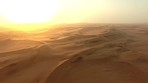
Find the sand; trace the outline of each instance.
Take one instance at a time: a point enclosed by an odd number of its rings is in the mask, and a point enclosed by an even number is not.
[[[79,49],[82,51],[78,51],[74,50],[73,52],[75,52],[70,59],[66,61],[55,69],[48,78],[46,83],[148,83],[148,78],[147,80],[148,74],[148,66],[147,68],[148,62],[148,50],[148,37],[147,33],[148,29],[148,26],[144,25],[103,25],[105,26],[97,27],[90,27],[82,29],[80,32],[82,31],[82,33],[76,36],[72,36],[62,40],[62,42],[67,42],[73,44],[74,44],[70,49],[70,46],[65,50],[72,49]],[[83,50],[80,49],[85,49]]]
[[[55,27],[57,28],[50,29],[44,32],[36,33],[29,33],[21,32],[7,31],[1,30],[0,35],[0,83],[148,83],[148,66],[147,68],[148,62],[148,25],[140,25],[114,24],[73,24],[69,25],[60,25]]]

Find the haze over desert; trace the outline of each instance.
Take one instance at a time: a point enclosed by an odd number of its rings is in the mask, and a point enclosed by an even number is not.
[[[148,83],[148,6],[148,0],[0,0],[0,83]]]

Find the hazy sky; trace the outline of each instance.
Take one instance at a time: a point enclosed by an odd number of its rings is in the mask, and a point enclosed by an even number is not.
[[[50,23],[90,23],[88,22],[95,23],[148,23],[148,0],[56,0],[56,2],[57,4],[54,3],[55,7],[58,6],[58,9],[55,14],[52,18],[52,20],[50,17],[50,21],[47,22]],[[45,6],[47,8],[42,7],[46,2],[46,6],[48,1],[50,5],[51,5],[53,0],[24,0],[17,2],[18,0],[14,0],[16,1],[15,4],[18,3],[19,5],[15,7],[20,9],[17,9],[16,11],[21,10],[20,4],[19,2],[26,1],[29,1],[21,4],[24,4],[24,7],[22,8],[24,15],[24,16],[27,15],[32,14],[32,16],[34,16],[33,12],[37,14],[36,17],[37,18],[32,18],[32,20],[38,20],[38,17],[42,18],[42,16],[47,17],[43,14],[49,15],[48,14],[52,13],[51,10],[54,11],[54,6],[49,8]],[[3,14],[2,8],[5,12],[5,7],[7,7],[8,11],[12,18],[14,18],[12,14],[10,13],[15,14],[15,10],[14,12],[9,5],[14,5],[12,1],[13,0],[0,0],[0,5],[3,5],[1,6],[0,7],[0,25],[8,25],[7,17],[5,15],[1,15]],[[7,3],[3,4],[3,1],[7,1]],[[25,18],[29,18],[29,17],[23,17]],[[30,7],[27,5],[30,4]],[[29,9],[33,8],[30,11]],[[46,11],[41,11],[41,10],[45,10]],[[20,20],[21,20],[21,16],[19,19]],[[21,11],[20,14],[22,14]],[[35,12],[33,11],[36,10]],[[16,16],[18,15],[13,15]],[[36,2],[38,1],[38,3]],[[28,7],[28,9],[26,8]],[[55,9],[57,9],[56,7]],[[31,15],[30,16],[31,19]],[[15,18],[17,19],[19,18]],[[12,2],[9,2],[10,1]],[[45,3],[42,3],[43,2]],[[23,20],[22,21],[23,23]]]
[[[148,22],[148,0],[62,0],[66,3],[65,5],[65,9],[62,10],[66,10],[61,13],[62,20],[59,21],[63,22],[61,21],[70,22],[87,22],[110,23],[130,23],[145,22],[143,23]],[[63,13],[63,17],[62,15]]]

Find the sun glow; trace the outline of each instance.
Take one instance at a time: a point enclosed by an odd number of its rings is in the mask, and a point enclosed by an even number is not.
[[[114,19],[112,18],[119,17],[121,17],[116,15],[116,13],[123,10],[118,9],[118,6],[117,8],[115,3],[109,0],[0,0],[0,27],[4,27],[13,29],[17,30],[26,31],[32,31],[38,29],[38,30],[55,24],[72,23],[93,23],[100,22],[102,23],[107,22],[111,19],[108,18]],[[116,0],[112,0],[114,1]]]
[[[53,19],[53,18],[57,13],[60,7],[59,6],[60,4],[59,0],[1,0],[0,3],[0,9],[3,15],[9,22],[17,24],[26,24],[30,23],[28,24],[35,23],[42,23],[47,22]]]

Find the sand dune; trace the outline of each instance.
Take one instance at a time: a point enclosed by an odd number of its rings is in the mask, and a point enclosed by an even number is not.
[[[113,25],[109,27],[106,29],[105,27],[103,33],[99,34],[100,35],[96,34],[98,30],[94,30],[95,34],[90,35],[92,36],[91,38],[89,33],[93,33],[89,27],[86,31],[85,28],[84,27],[83,33],[87,31],[84,38],[83,36],[85,35],[80,35],[76,38],[74,40],[74,38],[66,40],[66,41],[71,40],[75,42],[75,44],[78,40],[82,48],[83,47],[88,48],[84,50],[76,53],[75,53],[72,58],[65,62],[56,69],[54,71],[49,77],[47,81],[47,83],[148,83],[147,76],[148,78],[148,68],[146,65],[148,64],[147,61],[148,59],[147,54],[148,46],[147,41],[148,41],[147,37],[146,32],[148,28],[142,28],[142,26],[139,26],[135,25],[134,27],[130,25],[131,26],[123,25]],[[85,39],[86,35],[88,39]]]
[[[29,33],[9,31],[5,30],[0,32],[0,83],[148,83],[147,76],[148,78],[148,58],[147,54],[148,46],[148,25],[127,25],[119,24],[115,25],[109,24],[73,24],[69,25],[60,25],[55,28],[50,29],[43,32],[37,33]]]
[[[57,56],[51,56],[53,55],[48,46],[42,45],[38,47],[28,48],[23,49],[9,52],[0,53],[0,82],[3,83],[44,83],[45,80],[50,73],[56,66],[60,64],[59,59],[58,60]]]

